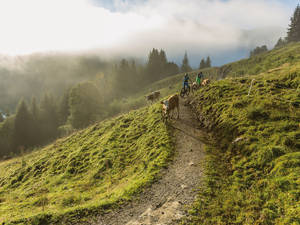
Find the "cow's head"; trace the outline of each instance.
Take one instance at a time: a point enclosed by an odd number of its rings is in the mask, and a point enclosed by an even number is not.
[[[169,113],[168,100],[165,100],[160,102],[162,105],[162,110],[163,114],[168,115]]]

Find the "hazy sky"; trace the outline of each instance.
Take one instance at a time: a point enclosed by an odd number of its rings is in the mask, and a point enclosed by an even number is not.
[[[235,57],[240,57],[250,48],[257,45],[266,44],[271,48],[279,37],[285,34],[289,19],[299,0],[0,0],[0,54],[16,55],[44,51],[76,51],[97,49],[100,53],[107,55],[125,55],[138,57],[147,55],[151,48],[161,48],[165,49],[169,58],[176,60],[180,56],[181,58],[186,50],[189,55],[199,57],[209,55],[216,60],[216,65],[229,52],[228,60]]]

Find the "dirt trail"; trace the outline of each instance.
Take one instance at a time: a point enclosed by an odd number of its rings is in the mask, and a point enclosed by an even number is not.
[[[170,166],[164,171],[161,179],[156,182],[149,188],[144,191],[138,199],[126,204],[122,208],[99,217],[95,224],[100,225],[166,225],[175,224],[181,217],[185,215],[185,205],[192,203],[197,193],[197,188],[200,184],[202,175],[202,169],[201,165],[204,153],[203,149],[203,145],[200,139],[204,136],[201,131],[197,127],[197,121],[195,117],[188,107],[185,106],[181,100],[180,107],[180,119],[171,123],[174,129],[176,140],[176,150],[174,159]]]

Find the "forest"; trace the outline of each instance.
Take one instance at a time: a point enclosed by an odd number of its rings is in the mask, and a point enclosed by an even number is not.
[[[126,59],[105,61],[96,55],[33,55],[28,57],[15,59],[13,63],[2,63],[0,74],[1,83],[0,94],[0,157],[7,158],[49,143],[59,137],[69,134],[75,130],[84,128],[93,123],[118,114],[121,109],[115,106],[117,101],[141,90],[149,84],[180,72],[188,72],[192,70],[187,53],[185,53],[180,67],[173,62],[168,61],[165,51],[152,48],[145,63],[132,59]]]

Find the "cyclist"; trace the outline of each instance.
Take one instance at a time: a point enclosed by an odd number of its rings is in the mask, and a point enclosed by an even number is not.
[[[204,77],[202,72],[201,72],[197,75],[196,79],[196,83],[198,86],[199,88],[201,84],[201,82],[203,78]]]
[[[184,77],[183,87],[185,90],[185,87],[189,88],[189,81],[188,83],[189,79],[189,75],[186,73]]]

